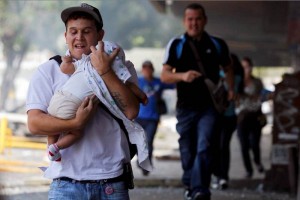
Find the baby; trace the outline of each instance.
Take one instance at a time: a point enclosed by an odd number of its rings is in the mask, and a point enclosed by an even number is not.
[[[69,55],[62,57],[62,61],[60,68],[63,73],[72,74],[68,80],[60,90],[56,91],[51,99],[48,109],[48,113],[53,116],[62,119],[69,119],[74,118],[78,108],[86,97],[94,94],[94,88],[97,88],[111,105],[109,106],[117,106],[109,99],[106,94],[109,91],[104,91],[98,81],[89,81],[98,78],[93,72],[95,71],[91,64],[89,55],[83,55],[81,60],[73,62],[73,58]],[[142,104],[147,104],[147,96],[139,89],[137,85],[133,83],[136,76],[133,65],[130,61],[125,61],[125,54],[122,48],[112,42],[104,41],[104,49],[106,53],[111,54],[114,49],[120,48],[120,50],[112,65],[112,69],[121,81],[128,85],[133,92]],[[53,136],[48,136],[48,156],[51,161],[61,161],[61,156],[59,150],[67,148],[80,139],[82,135],[80,130],[78,130]]]

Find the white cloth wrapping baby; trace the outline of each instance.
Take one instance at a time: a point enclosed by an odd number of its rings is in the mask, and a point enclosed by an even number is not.
[[[149,159],[148,152],[147,141],[144,130],[138,123],[133,120],[129,120],[118,107],[109,92],[104,81],[91,64],[89,56],[83,55],[81,60],[76,61],[77,66],[84,66],[84,74],[90,88],[103,104],[108,108],[110,112],[118,118],[122,120],[129,135],[129,139],[132,144],[136,144],[137,148],[137,153],[139,165],[144,169],[150,171],[152,170],[152,166]],[[121,58],[117,57],[112,67],[113,70],[119,78],[125,83],[131,76],[127,68],[133,67],[133,64],[129,61],[126,62],[127,67],[123,63]]]

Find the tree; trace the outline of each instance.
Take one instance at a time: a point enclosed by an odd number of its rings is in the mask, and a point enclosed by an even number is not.
[[[13,89],[14,81],[20,69],[23,60],[29,49],[34,46],[37,48],[45,48],[55,50],[57,46],[54,39],[58,37],[58,22],[62,28],[63,26],[62,21],[53,20],[53,15],[59,16],[59,8],[64,6],[61,1],[22,1],[20,0],[16,1],[2,0],[0,3],[0,23],[2,27],[0,31],[0,37],[3,50],[3,55],[5,59],[5,68],[2,77],[0,92],[0,111],[6,110],[6,103],[9,92]],[[47,26],[43,26],[43,24],[47,24]]]
[[[60,13],[65,7],[80,5],[81,0],[61,1],[46,0],[42,1],[30,0],[0,0],[0,23],[2,27],[0,30],[0,40],[5,61],[5,68],[2,77],[0,89],[0,111],[7,110],[7,99],[9,92],[13,90],[14,82],[26,54],[31,50],[41,50],[46,49],[51,51],[55,54],[61,54],[65,47],[59,38],[63,38],[64,25],[60,19]],[[85,2],[99,8],[104,21],[104,28],[106,32],[105,39],[114,41],[120,44],[125,50],[134,47],[163,47],[174,33],[179,32],[181,26],[176,19],[172,16],[161,15],[157,13],[147,0],[132,0],[120,4],[121,0],[107,1],[106,0],[98,1],[87,0]],[[170,20],[176,20],[176,23],[170,23]]]

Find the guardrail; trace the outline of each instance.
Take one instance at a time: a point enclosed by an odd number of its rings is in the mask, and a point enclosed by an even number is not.
[[[46,149],[47,145],[44,141],[39,140],[35,140],[35,139],[22,136],[14,136],[11,129],[10,129],[8,125],[8,121],[4,116],[1,120],[0,125],[0,154],[2,154],[4,152],[5,148],[22,148],[39,149],[43,150]]]

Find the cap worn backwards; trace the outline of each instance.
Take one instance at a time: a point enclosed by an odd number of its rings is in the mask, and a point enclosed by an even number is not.
[[[82,12],[90,14],[102,27],[103,25],[103,21],[100,13],[98,9],[88,4],[84,3],[81,4],[81,5],[77,7],[73,7],[67,8],[66,9],[62,11],[61,16],[62,21],[65,23],[66,23],[70,15],[75,12]]]

